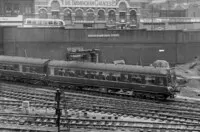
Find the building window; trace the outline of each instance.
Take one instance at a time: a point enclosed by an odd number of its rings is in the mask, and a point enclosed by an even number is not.
[[[137,20],[137,14],[135,10],[131,10],[130,13],[130,20],[131,24],[136,24]]]
[[[98,13],[98,20],[101,21],[105,21],[105,14],[104,10],[99,10]]]
[[[119,16],[120,22],[124,23],[125,21],[126,23],[126,17],[127,7],[125,3],[123,2],[122,1],[119,5]]]
[[[31,14],[32,13],[32,9],[30,5],[26,5],[28,6],[25,6],[25,14]]]
[[[60,9],[60,5],[58,1],[52,1],[51,6],[51,10],[54,11],[59,11]]]
[[[66,24],[70,24],[72,20],[72,12],[68,9],[67,8],[64,12],[64,20]]]
[[[19,8],[19,4],[5,3],[5,12],[6,16],[15,16],[19,15],[20,11]]]
[[[114,22],[116,21],[116,16],[115,11],[111,10],[108,12],[108,18],[109,22],[113,23]]]
[[[58,11],[52,11],[52,18],[55,19],[59,19],[60,18],[59,13]]]
[[[19,4],[14,4],[13,7],[14,5],[13,10],[13,15],[17,15],[16,16],[20,13],[19,7]]]
[[[47,11],[44,9],[40,9],[39,12],[39,18],[48,18]]]
[[[125,3],[123,2],[122,1],[119,5],[119,12],[126,12],[127,11],[127,7]]]
[[[83,19],[83,13],[81,9],[80,9],[76,11],[75,14],[75,20],[78,21],[82,21]]]
[[[87,13],[87,20],[90,21],[94,21],[95,17],[94,12],[93,10],[88,10]]]

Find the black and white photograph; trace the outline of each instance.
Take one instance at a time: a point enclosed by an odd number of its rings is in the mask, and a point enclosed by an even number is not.
[[[200,132],[200,0],[0,0],[0,132]]]

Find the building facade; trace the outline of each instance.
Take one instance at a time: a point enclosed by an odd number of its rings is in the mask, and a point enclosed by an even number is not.
[[[15,17],[19,15],[23,15],[25,17],[34,17],[34,11],[35,13],[34,9],[35,5],[34,0],[0,0],[0,17]]]
[[[142,2],[141,0],[35,0],[35,16],[38,18],[54,18],[63,19],[67,25],[76,25],[76,27],[100,27],[111,26],[109,27],[116,26],[124,26],[137,27],[140,16],[140,9]],[[142,1],[145,2],[145,0]]]

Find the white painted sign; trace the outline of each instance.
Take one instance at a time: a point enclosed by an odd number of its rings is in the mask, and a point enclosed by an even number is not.
[[[23,21],[23,17],[24,16],[20,15],[16,17],[0,17],[0,22],[4,22],[15,21]]]
[[[105,7],[103,8],[108,7],[116,7],[117,4],[116,0],[65,0],[65,6],[70,7]]]
[[[88,37],[91,38],[100,38],[113,37],[119,37],[121,35],[117,34],[88,34]]]

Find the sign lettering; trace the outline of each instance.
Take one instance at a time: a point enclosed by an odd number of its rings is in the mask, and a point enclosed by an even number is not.
[[[65,0],[65,6],[72,7],[115,7],[117,4],[116,0]]]
[[[119,37],[121,35],[117,34],[89,34],[88,37],[91,38],[102,38],[115,37]]]

